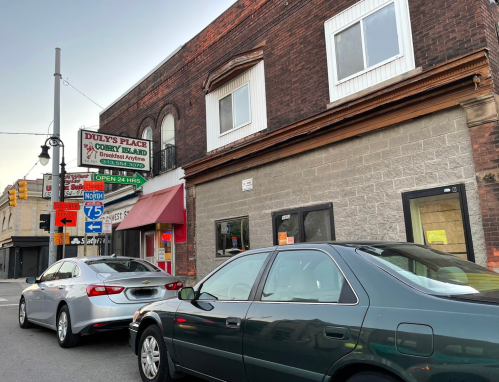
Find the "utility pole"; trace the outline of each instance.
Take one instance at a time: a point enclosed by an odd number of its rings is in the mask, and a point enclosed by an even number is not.
[[[50,213],[51,217],[49,249],[49,266],[57,261],[57,246],[54,245],[54,233],[56,232],[55,221],[55,212],[53,209],[54,202],[59,202],[59,150],[59,146],[55,146],[53,151],[52,162],[52,185]],[[53,136],[60,138],[60,82],[61,76],[60,72],[61,62],[61,49],[56,47],[55,58],[54,89],[54,111]],[[64,181],[60,186],[64,190]]]

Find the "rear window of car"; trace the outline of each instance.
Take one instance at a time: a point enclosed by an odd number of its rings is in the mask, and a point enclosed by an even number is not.
[[[156,272],[162,270],[147,262],[139,260],[125,259],[104,259],[100,260],[92,260],[85,263],[96,272],[99,273],[116,273],[139,272]]]

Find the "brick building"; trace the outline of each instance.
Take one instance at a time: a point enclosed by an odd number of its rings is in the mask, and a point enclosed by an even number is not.
[[[144,196],[180,185],[185,186],[186,238],[171,248],[175,274],[201,278],[230,255],[246,249],[298,241],[370,239],[412,241],[433,246],[494,269],[499,268],[499,222],[497,146],[498,126],[499,47],[496,26],[499,19],[498,6],[491,0],[432,2],[420,0],[290,0],[240,0],[191,40],[187,42],[101,114],[101,132],[153,139],[155,149],[153,178],[144,187]],[[145,244],[145,232],[156,227],[143,228],[141,239]]]

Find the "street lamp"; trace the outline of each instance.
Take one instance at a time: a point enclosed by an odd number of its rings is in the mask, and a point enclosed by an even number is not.
[[[61,169],[60,172],[60,201],[64,203],[65,183],[65,179],[66,171],[65,173],[64,151],[64,146],[63,142],[59,138],[55,136],[50,136],[45,142],[45,144],[41,146],[42,150],[41,154],[38,157],[41,165],[43,166],[47,165],[50,159],[49,151],[50,147],[54,147],[57,146],[62,147],[62,160],[60,164]]]
[[[59,200],[64,203],[65,185],[65,174],[66,176],[64,157],[64,146],[63,142],[57,136],[52,136],[46,139],[44,146],[41,146],[42,150],[41,154],[38,157],[41,165],[43,166],[47,165],[50,159],[49,151],[50,147],[62,147],[62,159],[60,164],[59,187],[60,191],[60,195]],[[58,255],[62,258],[64,255],[60,246],[58,246],[56,251]],[[60,226],[58,230],[60,234],[63,232],[63,228]],[[56,192],[55,191],[53,186],[52,192]]]

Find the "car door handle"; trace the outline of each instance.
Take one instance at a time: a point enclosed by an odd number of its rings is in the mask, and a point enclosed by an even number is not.
[[[62,285],[57,288],[61,290],[64,289],[64,285],[63,287]]]
[[[349,339],[350,336],[349,329],[344,327],[337,327],[329,326],[324,328],[324,337],[328,339],[332,339],[345,340]]]
[[[45,290],[45,287],[40,287],[40,290]]]
[[[241,319],[236,317],[228,317],[226,320],[226,326],[232,328],[239,328],[241,324]]]

